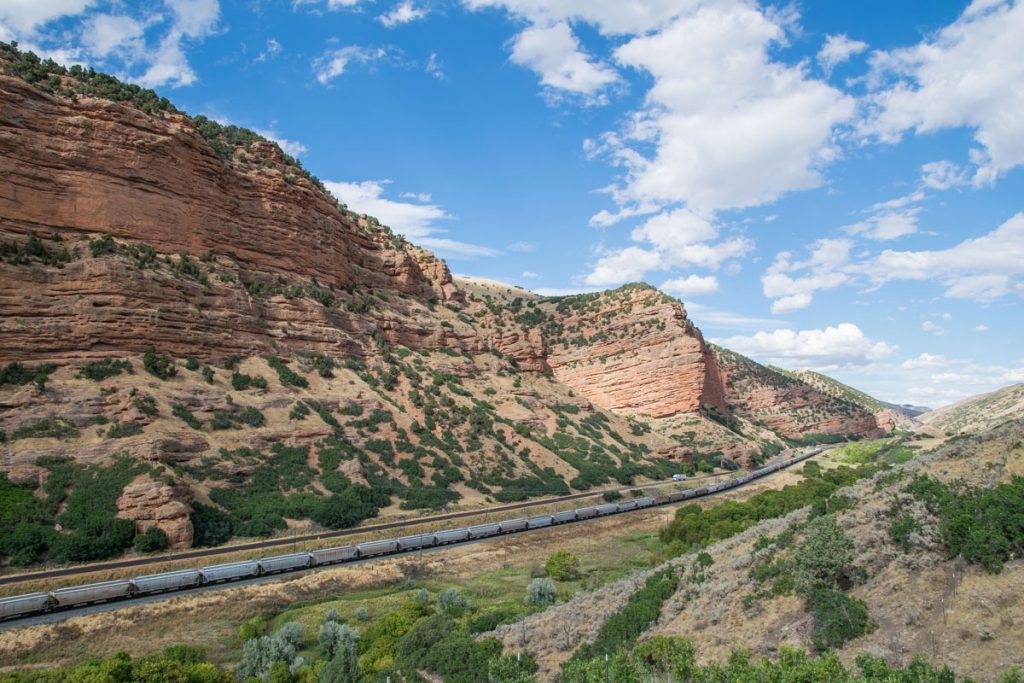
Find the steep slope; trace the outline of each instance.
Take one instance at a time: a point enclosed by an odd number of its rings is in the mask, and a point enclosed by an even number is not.
[[[735,413],[784,437],[794,440],[812,439],[824,435],[842,435],[873,438],[893,430],[892,423],[880,423],[867,408],[853,401],[847,396],[827,390],[824,385],[835,387],[830,383],[818,382],[818,386],[773,368],[761,365],[741,355],[716,346],[714,351],[726,376],[726,398]]]
[[[842,580],[844,595],[863,602],[869,622],[867,633],[836,646],[840,658],[849,666],[861,652],[875,655],[896,666],[906,666],[915,655],[922,655],[938,667],[946,665],[960,675],[988,681],[1021,662],[1022,632],[1017,626],[1024,617],[1024,563],[1019,552],[993,542],[991,536],[977,537],[975,549],[986,559],[1004,549],[1006,557],[987,572],[978,557],[952,557],[944,544],[945,524],[935,505],[926,502],[939,485],[952,485],[954,491],[984,492],[1003,486],[995,499],[1004,512],[1005,532],[1020,537],[1020,476],[1024,469],[1024,424],[1017,420],[990,432],[960,439],[837,491],[832,500],[840,531],[850,539],[849,574]],[[620,617],[647,578],[666,569],[675,569],[676,590],[655,609],[643,611],[644,617],[655,615],[639,640],[657,636],[682,636],[693,642],[698,664],[725,661],[736,648],[775,658],[783,647],[811,650],[815,618],[793,590],[794,556],[814,550],[803,548],[815,510],[807,506],[784,517],[768,519],[722,541],[714,542],[650,570],[638,573],[494,632],[511,649],[525,648],[539,661],[542,677],[552,677],[573,652],[595,640],[604,624],[619,617],[617,634],[630,631]],[[968,519],[958,518],[959,534],[984,533],[983,525],[991,520],[968,503]],[[736,533],[726,523],[740,516],[738,504],[715,501],[723,509],[720,534]],[[836,617],[831,627],[842,633],[857,616],[851,613]],[[940,484],[920,482],[920,475]]]
[[[873,414],[880,425],[905,429],[912,429],[918,423],[912,418],[924,411],[910,406],[902,406],[882,401],[826,375],[809,370],[795,371],[771,366],[767,366],[772,370],[806,383],[820,391],[834,397],[856,405]]]
[[[152,93],[89,70],[67,69],[0,44],[0,324],[0,468],[20,490],[3,489],[32,509],[24,530],[11,521],[0,533],[33,535],[36,550],[18,561],[92,559],[119,553],[151,525],[162,529],[173,546],[221,542],[231,535],[262,536],[301,526],[351,526],[370,516],[456,504],[469,506],[663,478],[681,470],[723,464],[720,455],[744,464],[817,432],[861,437],[880,431],[872,417],[795,380],[780,394],[722,364],[677,301],[644,284],[576,297],[545,298],[496,283],[453,279],[444,262],[340,204],[299,163],[253,132],[186,115]],[[741,400],[737,381],[762,393],[757,406]]]
[[[1024,384],[1015,384],[993,392],[972,397],[949,406],[919,415],[917,419],[927,427],[949,435],[978,433],[986,431],[1006,421],[1024,419]]]

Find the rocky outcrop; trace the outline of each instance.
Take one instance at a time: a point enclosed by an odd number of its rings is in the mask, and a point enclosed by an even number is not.
[[[546,327],[553,339],[548,341],[547,362],[558,380],[570,386],[598,406],[628,415],[644,414],[657,418],[698,411],[705,406],[714,406],[723,412],[727,410],[720,369],[714,356],[709,351],[699,330],[690,322],[682,305],[651,288],[631,287],[590,299],[578,306],[549,306],[555,323]]]
[[[190,520],[192,496],[191,490],[186,486],[173,486],[163,482],[150,480],[146,478],[127,485],[117,503],[117,517],[135,521],[137,533],[141,533],[153,527],[160,529],[167,536],[169,549],[173,550],[189,548],[193,541],[193,527]]]

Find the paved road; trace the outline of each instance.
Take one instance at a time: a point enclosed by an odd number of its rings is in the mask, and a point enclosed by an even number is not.
[[[117,569],[134,568],[189,559],[204,558],[253,550],[261,550],[313,541],[333,539],[376,531],[400,529],[427,523],[445,521],[553,504],[601,495],[609,491],[620,492],[672,483],[672,480],[578,493],[475,510],[455,512],[332,531],[326,531],[298,536],[286,536],[241,544],[194,550],[177,553],[58,568],[34,572],[0,576],[0,586],[35,580],[65,577]],[[723,476],[726,473],[689,477],[687,482]]]

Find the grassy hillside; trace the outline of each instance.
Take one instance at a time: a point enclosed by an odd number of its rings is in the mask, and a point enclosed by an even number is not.
[[[947,407],[923,414],[918,419],[928,427],[949,435],[981,433],[1010,420],[1018,420],[1024,417],[1024,384],[1016,384],[991,393],[973,397]]]

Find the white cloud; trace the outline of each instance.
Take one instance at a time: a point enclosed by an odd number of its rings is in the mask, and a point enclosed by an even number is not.
[[[930,320],[925,320],[921,326],[921,330],[926,333],[936,336],[945,336],[949,334],[949,329],[944,328]]]
[[[897,142],[907,130],[919,134],[931,133],[947,128],[971,128],[980,147],[973,155],[978,168],[974,178],[976,184],[990,183],[1000,174],[1024,163],[1024,118],[1018,114],[1024,109],[1024,59],[1020,58],[1020,38],[1024,33],[1024,3],[1007,0],[975,0],[955,22],[913,47],[872,54],[873,71],[871,80],[877,88],[870,98],[874,112],[863,127],[862,132],[888,142]]]
[[[850,323],[842,323],[827,328],[796,331],[784,329],[769,332],[759,332],[751,336],[735,336],[713,341],[718,344],[759,361],[787,367],[825,370],[852,365],[863,365],[889,356],[896,352],[897,347],[881,341],[873,341],[866,336],[857,325]]]
[[[596,103],[594,96],[618,81],[619,77],[615,70],[600,62],[594,60],[582,50],[579,42],[567,22],[560,22],[550,26],[531,26],[516,36],[512,44],[511,57],[513,62],[531,69],[540,75],[542,84],[550,89],[583,96]]]
[[[865,220],[842,228],[847,234],[860,235],[876,240],[883,241],[895,239],[916,233],[918,229],[918,216],[921,211],[920,207],[912,207],[901,210],[879,212]]]
[[[773,299],[772,312],[776,314],[788,313],[803,309],[811,304],[815,291],[831,289],[849,283],[849,277],[842,269],[849,261],[853,242],[848,239],[819,239],[811,247],[809,257],[803,261],[794,261],[791,252],[780,252],[761,278],[763,292],[766,297]]]
[[[537,273],[530,271],[523,271],[521,275],[521,277],[525,278],[529,278],[531,279],[540,277],[541,276]]]
[[[657,28],[683,12],[691,10],[698,4],[697,0],[645,0],[641,2],[634,0],[463,0],[463,4],[473,10],[489,7],[502,7],[515,14],[536,24],[551,24],[562,21],[580,21],[597,25],[602,33],[609,35],[618,35],[642,33]]]
[[[1024,283],[1020,280],[1024,273],[1024,213],[1018,213],[991,232],[979,237],[967,239],[947,249],[926,251],[903,251],[885,250],[876,258],[856,269],[864,273],[877,285],[896,280],[939,280],[946,285],[946,296],[988,301],[1014,293],[1024,296]]]
[[[267,40],[266,47],[257,57],[255,61],[260,62],[264,62],[277,56],[283,49],[281,43],[272,37]]]
[[[330,10],[337,10],[345,8],[356,8],[363,0],[327,0],[326,6]],[[296,8],[306,5],[319,5],[322,0],[293,0],[293,7]]]
[[[443,80],[445,76],[443,65],[436,53],[432,52],[429,57],[425,70],[430,75],[439,80]]]
[[[605,287],[632,281],[642,280],[647,272],[662,267],[661,256],[656,252],[636,247],[628,247],[608,254],[599,259],[592,272],[583,279],[586,284],[597,287]]]
[[[4,0],[0,5],[0,30],[5,29],[14,35],[30,35],[40,27],[51,21],[64,17],[78,15],[94,4],[96,0]]]
[[[420,202],[432,202],[432,197],[431,193],[427,193],[423,192],[419,193],[407,192],[402,192],[399,196],[406,199],[413,199]]]
[[[90,54],[100,58],[105,57],[116,51],[126,51],[138,54],[144,50],[143,36],[145,28],[143,23],[129,16],[100,13],[90,16],[83,22],[82,31],[82,41],[85,48]]]
[[[670,294],[684,299],[712,294],[719,291],[719,284],[716,276],[706,276],[688,275],[690,276],[673,279],[665,282],[661,285],[660,289]]]
[[[439,252],[452,258],[468,258],[498,255],[497,251],[491,248],[436,236],[445,230],[437,223],[451,217],[441,206],[431,203],[416,203],[396,201],[385,197],[385,185],[389,184],[390,180],[355,182],[324,181],[324,185],[340,201],[358,213],[364,213],[375,217],[394,231],[419,245]]]
[[[757,317],[711,307],[695,302],[687,302],[685,306],[692,319],[703,329],[755,330],[774,329],[788,326],[787,322],[777,319]]]
[[[916,357],[902,362],[900,367],[904,369],[913,369],[929,367],[940,367],[946,365],[948,361],[945,356],[938,354],[932,354],[925,352]]]
[[[826,40],[817,55],[816,59],[826,73],[830,74],[836,66],[847,61],[853,56],[867,50],[869,46],[864,42],[852,39],[844,34],[826,36]]]
[[[401,24],[409,23],[423,19],[429,14],[429,10],[422,8],[418,8],[413,4],[412,0],[403,0],[389,12],[379,17],[379,21],[386,27],[391,28]]]
[[[834,129],[854,116],[854,100],[826,83],[808,78],[801,65],[791,66],[771,59],[771,48],[786,43],[784,29],[754,7],[737,1],[713,6],[706,6],[679,18],[659,32],[634,38],[614,51],[618,63],[648,73],[654,80],[643,108],[633,116],[623,133],[605,135],[602,149],[627,171],[614,197],[621,204],[668,204],[680,202],[705,215],[717,209],[748,207],[770,202],[791,191],[820,186],[820,170],[838,155],[833,141]]]
[[[990,328],[986,325],[984,324],[980,324],[976,326],[975,326],[974,330],[977,332],[981,333],[988,332]]]
[[[348,46],[340,48],[329,50],[313,60],[313,68],[317,81],[323,85],[329,84],[331,80],[343,74],[350,63],[369,63],[384,58],[387,53],[383,48],[367,48],[359,46]]]
[[[964,185],[967,181],[967,171],[959,165],[947,160],[927,163],[922,165],[922,176],[921,181],[924,186],[941,191]]]
[[[506,248],[508,251],[520,253],[530,253],[534,252],[536,248],[534,244],[526,241],[518,241],[508,245]]]
[[[280,136],[273,130],[257,128],[253,130],[260,135],[277,143],[285,153],[297,158],[306,154],[309,150],[303,143],[287,139]]]

